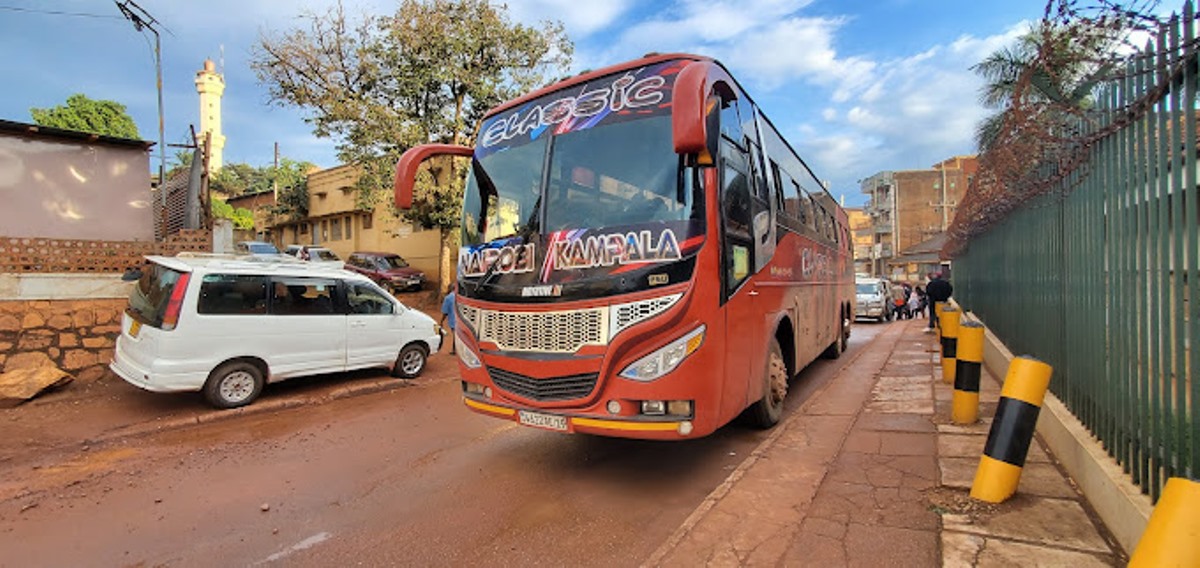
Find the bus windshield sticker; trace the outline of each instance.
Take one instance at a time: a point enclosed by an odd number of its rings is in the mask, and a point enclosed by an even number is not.
[[[486,248],[480,247],[463,247],[460,251],[460,269],[463,275],[473,277],[485,275],[492,264],[497,264],[495,272],[503,274],[532,272],[535,262],[536,244],[531,242],[524,245],[525,253],[518,255],[518,245],[491,246]]]
[[[476,157],[480,158],[505,147],[519,145],[535,140],[547,132],[555,135],[587,129],[602,124],[610,124],[626,120],[669,113],[671,106],[670,96],[675,77],[689,61],[669,61],[596,79],[588,83],[550,94],[488,119],[482,127]]]
[[[672,229],[663,229],[656,239],[650,230],[585,235],[587,229],[574,229],[551,233],[547,252],[542,271],[544,282],[552,270],[570,270],[612,266],[616,264],[656,263],[676,261],[682,258],[678,240]]]

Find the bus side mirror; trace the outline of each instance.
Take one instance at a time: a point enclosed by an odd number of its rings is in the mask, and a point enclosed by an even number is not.
[[[710,61],[697,61],[687,65],[677,76],[672,91],[672,130],[674,150],[678,154],[696,156],[697,165],[713,165],[719,150],[721,95],[716,91],[725,92],[731,99],[734,95],[729,90],[734,83],[722,67]]]
[[[441,155],[471,157],[474,149],[465,146],[442,144],[427,144],[414,147],[404,152],[397,165],[394,182],[394,196],[395,204],[398,209],[405,210],[411,208],[416,176],[421,164],[431,158]]]

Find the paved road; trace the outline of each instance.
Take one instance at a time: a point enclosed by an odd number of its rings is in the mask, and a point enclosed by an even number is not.
[[[643,442],[541,432],[470,413],[461,406],[458,383],[450,365],[441,366],[404,388],[88,446],[38,458],[13,456],[0,497],[0,566],[63,565],[344,565],[359,561],[365,565],[637,565],[654,551],[767,434],[734,424],[703,440],[681,443]],[[838,362],[818,362],[798,376],[789,399],[789,411],[836,374],[884,326],[856,325],[849,354]]]

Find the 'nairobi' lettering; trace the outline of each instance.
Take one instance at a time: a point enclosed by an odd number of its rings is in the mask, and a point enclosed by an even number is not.
[[[520,247],[511,245],[497,248],[490,248],[479,250],[471,250],[465,247],[460,251],[460,263],[463,276],[483,276],[492,264],[496,264],[495,272],[504,273],[522,273],[532,271],[535,263],[535,243],[528,243]]]

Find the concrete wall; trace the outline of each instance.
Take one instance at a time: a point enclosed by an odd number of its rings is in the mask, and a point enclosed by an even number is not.
[[[154,237],[148,152],[141,148],[77,142],[59,142],[22,137],[0,136],[0,219],[0,236],[121,241],[152,241]]]

